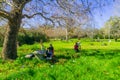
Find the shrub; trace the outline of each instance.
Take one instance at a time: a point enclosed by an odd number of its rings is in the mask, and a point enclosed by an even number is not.
[[[34,44],[36,42],[40,42],[41,39],[43,42],[49,41],[48,40],[47,36],[41,33],[35,32],[29,32],[25,34],[19,33],[18,38],[19,45],[28,44]]]

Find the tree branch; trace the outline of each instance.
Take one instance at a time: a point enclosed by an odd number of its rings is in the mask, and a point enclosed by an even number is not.
[[[66,8],[62,6],[61,2],[59,1],[61,0],[56,0],[56,1],[59,6],[65,10],[66,10]]]
[[[24,8],[25,4],[29,3],[29,2],[33,0],[27,0],[25,1],[23,0],[21,8],[22,10]]]
[[[26,14],[23,15],[22,18],[27,17],[27,18],[31,18],[35,16],[35,15],[39,15],[45,19],[46,20],[50,20],[48,21],[52,22],[53,26],[55,26],[55,25],[54,21],[50,18],[47,17],[43,15],[44,14],[39,12],[37,13],[36,13],[30,16]]]
[[[7,12],[1,9],[0,10],[0,16],[7,19],[10,19],[10,13]]]

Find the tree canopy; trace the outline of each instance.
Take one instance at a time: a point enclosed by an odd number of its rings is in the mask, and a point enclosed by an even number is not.
[[[110,18],[105,24],[103,28],[104,30],[105,35],[109,35],[113,37],[115,39],[116,39],[120,36],[119,31],[120,33],[120,17],[114,16]]]

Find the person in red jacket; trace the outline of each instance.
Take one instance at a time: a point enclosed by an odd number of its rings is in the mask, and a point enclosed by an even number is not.
[[[79,47],[77,41],[74,46],[74,50],[77,52],[79,52]]]

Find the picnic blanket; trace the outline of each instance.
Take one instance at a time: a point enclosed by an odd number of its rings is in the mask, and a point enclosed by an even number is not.
[[[26,55],[25,58],[29,58],[36,57],[38,59],[43,59],[45,55],[45,51],[40,50],[36,50],[38,51],[35,51],[31,53]]]

